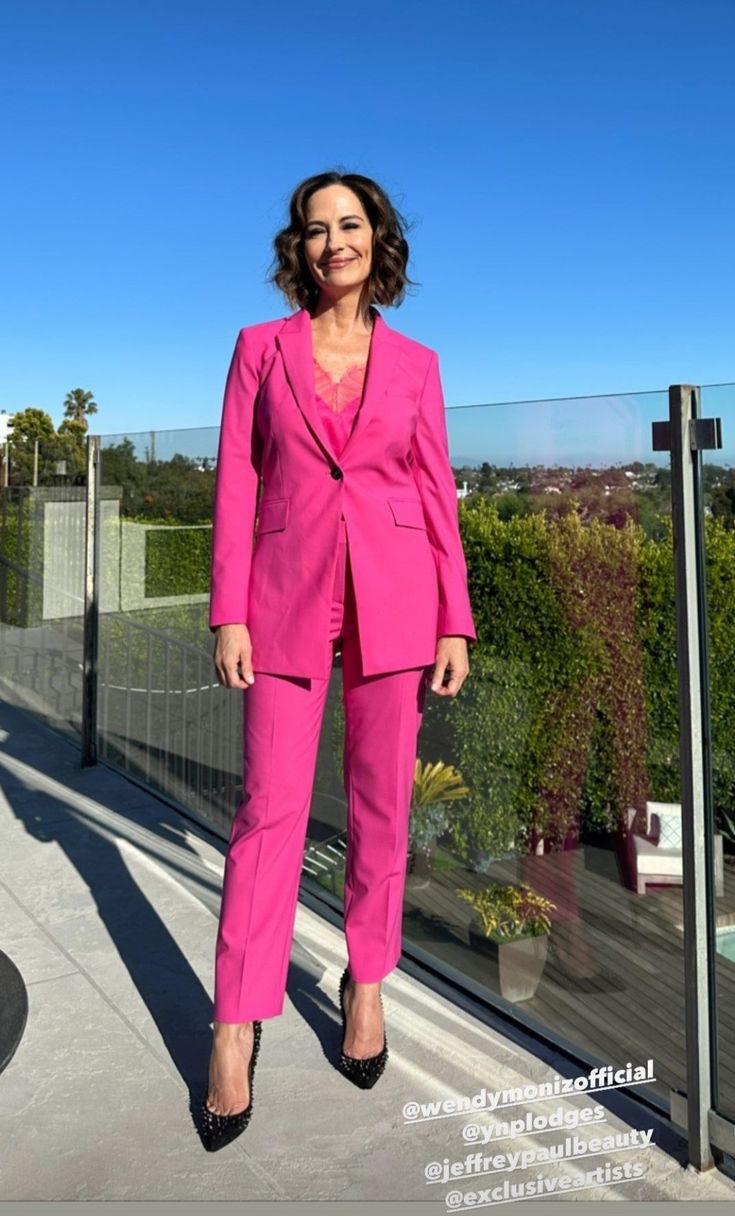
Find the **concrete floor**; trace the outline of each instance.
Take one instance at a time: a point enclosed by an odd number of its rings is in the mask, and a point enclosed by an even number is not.
[[[29,994],[29,1015],[24,1037],[0,1080],[0,1198],[4,1201],[409,1200],[447,1211],[447,1193],[582,1173],[599,1167],[638,1168],[639,1177],[565,1192],[565,1198],[649,1201],[735,1199],[735,1183],[716,1168],[702,1174],[686,1164],[686,1147],[667,1125],[638,1112],[618,1091],[517,1105],[505,1112],[515,1117],[558,1109],[571,1121],[599,1101],[606,1106],[601,1124],[522,1133],[484,1143],[475,1129],[492,1126],[491,1114],[406,1117],[405,1104],[438,1101],[577,1074],[560,1057],[517,1036],[510,1038],[398,969],[383,984],[390,1058],[385,1073],[372,1091],[359,1091],[335,1070],[341,1032],[336,988],[347,957],[342,932],[300,903],[283,1017],[265,1021],[254,1089],[256,1109],[242,1137],[216,1155],[204,1152],[191,1114],[201,1100],[209,1059],[213,955],[225,843],[105,766],[81,769],[79,749],[23,710],[0,702],[0,920],[3,948],[22,972]],[[625,1136],[615,1150],[512,1168],[512,1161],[491,1162],[491,1172],[427,1181],[426,1166],[461,1161],[481,1147],[486,1155],[541,1149],[573,1136]],[[640,1144],[641,1131],[653,1128],[648,1148]]]

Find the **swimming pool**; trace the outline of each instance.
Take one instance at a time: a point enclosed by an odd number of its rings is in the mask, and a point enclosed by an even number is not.
[[[728,925],[716,928],[716,950],[729,960],[735,962],[735,925]]]

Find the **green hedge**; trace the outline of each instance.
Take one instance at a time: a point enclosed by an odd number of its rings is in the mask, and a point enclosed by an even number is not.
[[[166,527],[149,531],[146,536],[145,569],[145,594],[152,597],[199,594],[208,594],[210,581],[211,529],[191,525],[182,527],[177,521],[166,520]],[[150,520],[138,519],[139,523],[150,523]]]
[[[28,574],[31,567],[31,536],[32,532],[28,496],[24,491],[12,487],[3,491],[2,512],[0,516],[0,560],[0,590],[0,619],[4,625],[25,626],[31,592]]]
[[[456,700],[429,698],[426,735],[444,741],[445,755],[433,744],[430,758],[454,762],[472,792],[462,809],[453,811],[451,832],[455,849],[467,860],[527,851],[542,836],[553,851],[566,842],[621,830],[628,806],[642,807],[646,800],[679,801],[678,703],[672,535],[670,519],[657,518],[653,537],[630,518],[619,528],[594,520],[583,524],[575,512],[552,520],[542,513],[502,520],[492,501],[478,497],[460,504],[460,520],[479,643],[470,649],[470,674]],[[735,800],[735,754],[728,729],[735,709],[735,533],[718,519],[705,518],[709,610],[715,823],[728,840],[728,814]]]

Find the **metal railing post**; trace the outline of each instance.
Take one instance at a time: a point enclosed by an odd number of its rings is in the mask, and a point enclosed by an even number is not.
[[[711,1150],[710,1113],[716,1101],[717,1051],[715,984],[713,817],[710,740],[709,667],[701,449],[721,447],[720,420],[700,418],[700,388],[689,385],[669,386],[669,421],[653,423],[653,449],[670,450],[679,708],[683,875],[683,894],[688,1153],[691,1163],[699,1170],[711,1169],[715,1163]]]
[[[86,452],[85,576],[84,581],[83,654],[82,717],[81,765],[86,766],[97,763],[97,699],[99,628],[100,476],[100,436],[87,434]]]

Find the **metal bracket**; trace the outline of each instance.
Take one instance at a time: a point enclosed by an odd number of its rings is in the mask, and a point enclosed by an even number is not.
[[[652,423],[652,447],[654,451],[671,451],[670,430],[670,424],[668,420],[665,421],[657,421]]]
[[[671,1121],[686,1132],[688,1121],[687,1094],[674,1089],[669,1089],[669,1105]]]
[[[722,448],[721,419],[717,418],[698,418],[690,420],[690,445],[692,450],[700,450]]]
[[[735,1125],[711,1108],[708,1113],[708,1123],[711,1141],[717,1148],[731,1156],[735,1156]]]
[[[721,1151],[735,1157],[735,1125],[711,1108],[707,1111],[709,1135],[712,1144]],[[670,1121],[686,1134],[688,1119],[687,1094],[675,1089],[669,1089]]]
[[[721,418],[695,418],[689,420],[689,446],[692,451],[697,451],[722,448]],[[671,451],[670,428],[670,421],[652,422],[652,446],[654,451]]]

